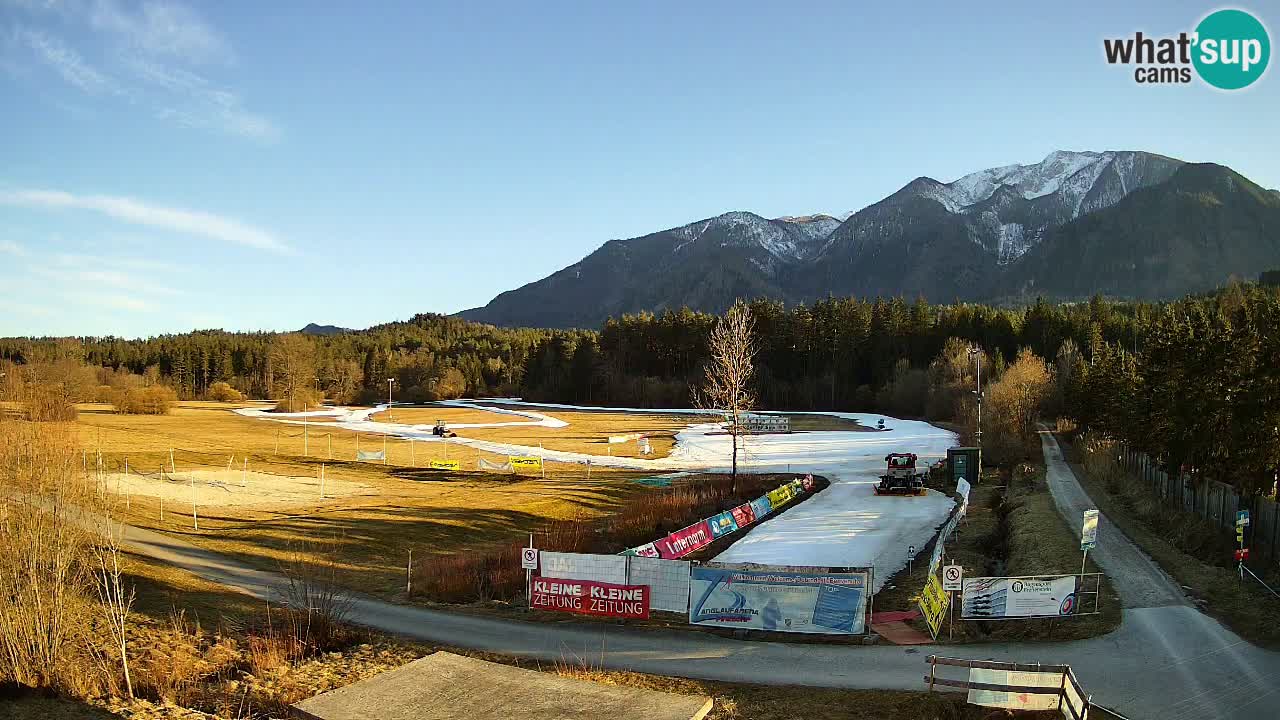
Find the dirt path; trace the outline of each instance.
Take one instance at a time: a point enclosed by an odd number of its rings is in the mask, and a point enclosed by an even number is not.
[[[1094,560],[1107,574],[1126,608],[1160,607],[1189,604],[1180,586],[1113,524],[1104,515],[1099,519],[1098,546],[1089,552]],[[1083,511],[1096,507],[1075,476],[1056,439],[1047,429],[1042,427],[1040,434],[1049,488],[1060,513],[1071,527],[1077,528],[1081,525]]]

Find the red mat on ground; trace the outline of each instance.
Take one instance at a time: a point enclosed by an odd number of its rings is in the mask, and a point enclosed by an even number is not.
[[[873,613],[871,619],[871,624],[908,621],[920,617],[920,613],[918,609],[912,609],[905,611],[888,611]]]
[[[929,644],[933,642],[930,636],[911,627],[900,621],[872,624],[872,629],[886,641],[895,645],[920,645]]]

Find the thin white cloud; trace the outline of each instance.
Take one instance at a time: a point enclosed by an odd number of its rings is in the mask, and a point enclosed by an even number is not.
[[[215,131],[260,141],[274,141],[282,135],[280,127],[263,114],[247,109],[240,94],[180,66],[234,65],[235,53],[221,34],[190,7],[179,2],[148,0],[136,5],[107,0],[1,0],[28,12],[32,24],[41,24],[38,19],[53,17],[59,30],[76,24],[87,27],[93,46],[75,47],[46,29],[13,28],[9,42],[23,48],[24,62],[34,66],[32,59],[54,70],[70,85],[91,96],[123,98],[136,105],[150,108],[155,118],[185,127]],[[9,57],[1,57],[4,72],[18,77],[27,69]]]
[[[31,49],[41,61],[55,70],[65,81],[90,94],[105,94],[119,95],[124,93],[119,83],[84,60],[80,54],[57,38],[37,30],[19,29],[16,33],[19,39]]]
[[[0,240],[0,253],[2,253],[22,258],[29,255],[24,247],[12,241],[4,240]]]
[[[46,317],[53,314],[54,310],[50,307],[12,300],[6,298],[0,297],[0,308],[10,313],[17,315],[33,315],[42,317]]]
[[[140,58],[135,58],[128,63],[131,70],[142,80],[175,94],[186,106],[174,106],[161,108],[156,115],[162,119],[172,120],[187,127],[216,129],[233,134],[261,140],[276,140],[280,135],[279,128],[267,118],[244,108],[239,94],[214,87],[207,79],[193,72]]]
[[[117,269],[98,269],[78,267],[70,267],[65,266],[30,266],[27,271],[61,284],[71,283],[78,286],[87,288],[121,290],[139,294],[173,296],[181,294],[180,291],[158,283],[149,276],[137,273],[131,274]]]
[[[138,312],[152,310],[153,306],[147,301],[134,296],[116,293],[97,293],[75,292],[69,296],[86,306]]]
[[[5,192],[0,190],[0,204],[26,207],[67,210],[76,209],[98,212],[124,222],[177,232],[284,254],[291,254],[294,250],[271,232],[241,222],[235,219],[204,212],[154,205],[126,197],[102,195],[79,195],[53,190],[19,190]]]
[[[156,56],[170,56],[190,62],[230,62],[233,58],[233,54],[228,44],[217,31],[190,8],[180,3],[149,1],[134,9],[125,8],[113,0],[96,0],[90,13],[89,22],[96,29],[110,33],[129,49]]]
[[[146,258],[126,257],[112,257],[82,253],[64,252],[58,252],[51,256],[52,261],[64,266],[92,268],[108,267],[125,272],[142,272],[171,273],[180,272],[187,268],[174,263]]]

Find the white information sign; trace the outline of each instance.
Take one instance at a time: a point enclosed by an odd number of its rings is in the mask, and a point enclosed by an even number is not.
[[[953,564],[946,566],[943,570],[943,589],[947,591],[960,591],[962,588],[963,570],[962,566]]]
[[[537,548],[527,547],[529,548],[522,548],[521,565],[522,569],[530,570],[534,570],[538,569],[538,564],[539,552]]]

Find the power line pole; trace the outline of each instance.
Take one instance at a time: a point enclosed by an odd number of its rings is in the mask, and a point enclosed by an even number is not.
[[[978,448],[978,466],[975,481],[980,482],[982,469],[982,409],[983,395],[981,383],[981,368],[982,350],[977,347],[971,347],[968,354],[976,360],[976,386],[975,393],[977,405],[977,426],[975,434],[975,438]]]

